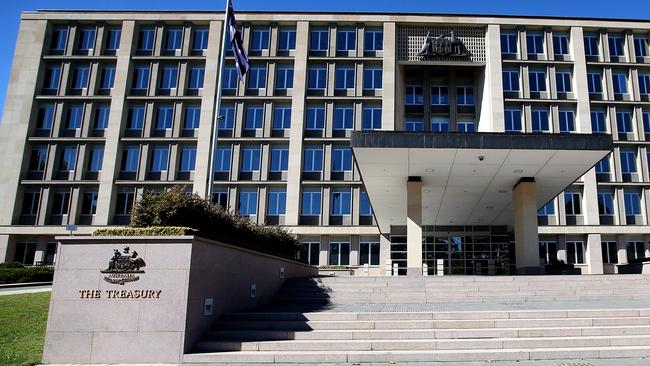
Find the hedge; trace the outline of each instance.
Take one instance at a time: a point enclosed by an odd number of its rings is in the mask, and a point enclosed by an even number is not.
[[[54,270],[53,268],[37,267],[32,267],[30,268],[0,268],[0,284],[35,282],[52,282]]]
[[[165,226],[151,226],[153,227],[136,228],[132,227],[120,228],[105,228],[97,229],[91,234],[94,236],[176,236],[193,235],[198,233],[197,230],[187,227]]]

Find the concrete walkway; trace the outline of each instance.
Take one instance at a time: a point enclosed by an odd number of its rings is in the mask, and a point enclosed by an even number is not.
[[[48,292],[52,290],[52,285],[48,283],[49,284],[25,284],[21,285],[17,284],[13,284],[10,286],[0,285],[0,296],[11,295],[26,294],[31,293]]]
[[[351,366],[355,365],[372,366],[393,366],[397,365],[404,366],[498,366],[646,366],[650,365],[650,359],[635,359],[625,358],[623,359],[600,359],[556,360],[534,361],[508,361],[486,362],[406,362],[384,363],[364,363],[360,364],[342,363],[274,363],[273,366],[295,366],[299,365],[314,366]],[[206,366],[206,364],[195,364],[187,363],[175,365],[178,366]],[[228,366],[250,366],[250,363],[245,364],[229,363]],[[106,365],[100,365],[94,364],[91,366],[117,366],[116,364]],[[48,364],[48,366],[71,366],[67,365]],[[130,364],[127,366],[146,366],[138,364]],[[147,364],[147,366],[157,366],[154,364]],[[159,366],[173,366],[169,364]]]

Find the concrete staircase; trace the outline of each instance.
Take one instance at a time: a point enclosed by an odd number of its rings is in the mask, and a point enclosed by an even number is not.
[[[357,363],[485,361],[555,359],[631,358],[650,357],[650,276],[634,275],[612,276],[480,277],[411,278],[399,277],[336,277],[292,280],[286,282],[273,304],[250,312],[226,314],[195,348],[195,352],[184,356],[184,363]]]

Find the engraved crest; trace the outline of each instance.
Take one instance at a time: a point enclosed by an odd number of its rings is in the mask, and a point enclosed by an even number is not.
[[[104,277],[104,280],[109,283],[123,285],[127,282],[134,282],[140,279],[140,277],[134,274],[140,274],[145,272],[141,268],[146,266],[145,261],[139,257],[137,251],[130,252],[130,247],[125,246],[122,253],[118,249],[114,249],[114,255],[109,261],[108,267],[100,272],[109,275]]]
[[[441,56],[464,57],[470,56],[470,54],[463,42],[455,36],[454,31],[451,31],[448,35],[442,34],[434,38],[429,31],[418,55],[422,57]]]

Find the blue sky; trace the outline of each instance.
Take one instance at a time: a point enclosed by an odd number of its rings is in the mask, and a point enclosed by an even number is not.
[[[597,0],[587,1],[545,0],[539,1],[519,0],[351,0],[234,0],[235,10],[241,10],[358,11],[410,12],[487,14],[540,15],[650,19],[650,2],[646,0]],[[3,0],[0,16],[0,49],[5,50],[0,56],[0,106],[4,106],[4,101],[21,11],[43,9],[105,9],[122,10],[126,9],[167,10],[220,10],[224,8],[225,0],[193,0],[189,1],[169,0],[113,0],[107,1],[83,0]]]

